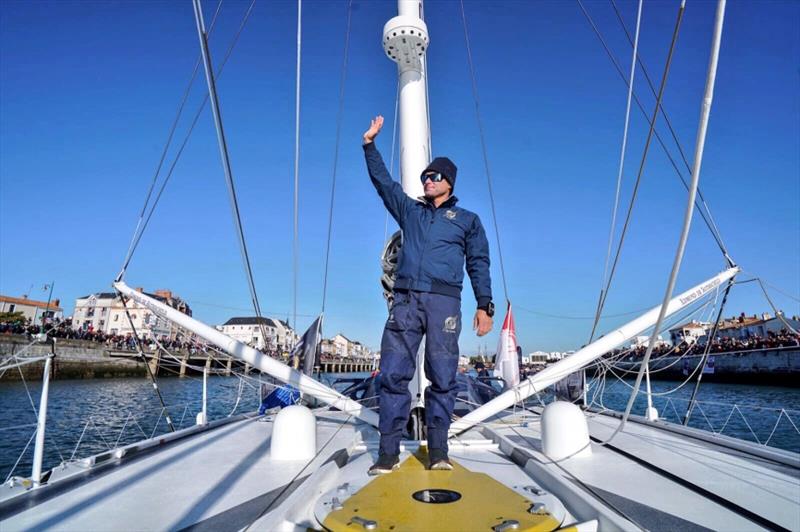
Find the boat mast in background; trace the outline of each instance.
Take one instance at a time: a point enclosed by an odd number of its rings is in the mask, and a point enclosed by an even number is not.
[[[427,81],[425,55],[429,42],[428,31],[423,18],[423,9],[422,0],[398,0],[398,16],[391,19],[385,24],[383,32],[383,48],[388,57],[397,63],[399,80],[400,156],[401,181],[404,192],[414,200],[424,195],[424,190],[419,177],[431,160],[430,147],[430,130],[428,120]]]

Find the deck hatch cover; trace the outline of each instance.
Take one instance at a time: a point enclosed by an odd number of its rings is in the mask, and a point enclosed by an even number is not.
[[[420,502],[431,504],[442,504],[451,503],[461,499],[461,494],[453,490],[441,489],[437,489],[426,489],[414,492],[411,497]]]
[[[407,457],[396,471],[376,477],[346,499],[341,502],[343,508],[328,512],[321,524],[325,529],[333,531],[358,530],[353,524],[353,516],[375,522],[379,531],[401,532],[415,530],[481,530],[490,532],[499,525],[513,521],[520,523],[516,531],[540,532],[557,530],[561,522],[548,512],[533,514],[528,511],[534,502],[488,475],[471,471],[452,459],[453,471],[428,471],[424,465],[428,463],[427,450],[423,446],[418,453]],[[460,498],[445,504],[431,504],[420,501],[413,494],[427,491],[437,493],[447,491],[458,494]]]

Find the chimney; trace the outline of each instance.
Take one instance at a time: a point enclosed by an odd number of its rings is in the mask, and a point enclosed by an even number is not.
[[[143,287],[136,287],[135,290],[140,293],[143,293]]]
[[[25,295],[22,295],[22,299],[28,299],[28,295],[27,294],[23,294]]]
[[[60,299],[56,299],[53,301],[53,305],[56,307],[60,307]]]

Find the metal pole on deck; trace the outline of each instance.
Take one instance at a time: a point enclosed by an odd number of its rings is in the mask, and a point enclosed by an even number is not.
[[[204,367],[203,372],[202,404],[202,408],[201,412],[197,415],[197,425],[203,425],[207,424],[207,389],[208,371],[208,367]]]
[[[39,408],[33,462],[31,478],[35,486],[39,486],[41,481],[45,436],[45,432],[47,409],[49,390],[49,378],[52,362],[54,355],[50,354],[45,361],[42,389]],[[53,339],[53,350],[54,352],[55,339]]]
[[[649,366],[649,360],[645,366],[646,390],[647,403],[646,418],[650,421],[654,421],[658,420],[659,415],[657,410],[653,406],[651,388]]]

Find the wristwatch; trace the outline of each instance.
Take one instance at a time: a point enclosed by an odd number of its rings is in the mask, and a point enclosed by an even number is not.
[[[480,310],[484,310],[489,317],[493,317],[495,313],[495,307],[494,303],[490,301],[489,303],[483,306],[479,306],[478,309]]]

